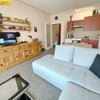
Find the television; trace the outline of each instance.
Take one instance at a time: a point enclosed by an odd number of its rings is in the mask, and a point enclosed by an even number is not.
[[[0,44],[13,44],[17,43],[16,36],[17,35],[13,32],[0,32]]]

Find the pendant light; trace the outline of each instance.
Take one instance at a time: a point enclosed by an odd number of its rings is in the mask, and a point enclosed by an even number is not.
[[[12,1],[13,0],[0,0],[0,6],[3,5],[11,5]]]

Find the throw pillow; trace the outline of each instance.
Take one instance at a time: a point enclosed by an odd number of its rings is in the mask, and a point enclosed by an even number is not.
[[[100,78],[100,55],[98,53],[97,56],[95,58],[93,63],[89,69],[91,71],[97,76]]]

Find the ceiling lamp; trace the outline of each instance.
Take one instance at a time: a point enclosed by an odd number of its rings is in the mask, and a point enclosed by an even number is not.
[[[0,5],[10,5],[12,2],[12,0],[0,0]]]

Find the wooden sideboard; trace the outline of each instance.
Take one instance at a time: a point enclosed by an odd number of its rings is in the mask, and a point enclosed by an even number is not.
[[[10,46],[0,47],[0,72],[6,70],[11,67],[15,65],[30,59],[35,57],[41,54],[41,42],[31,42],[29,43],[23,43],[18,45]]]

